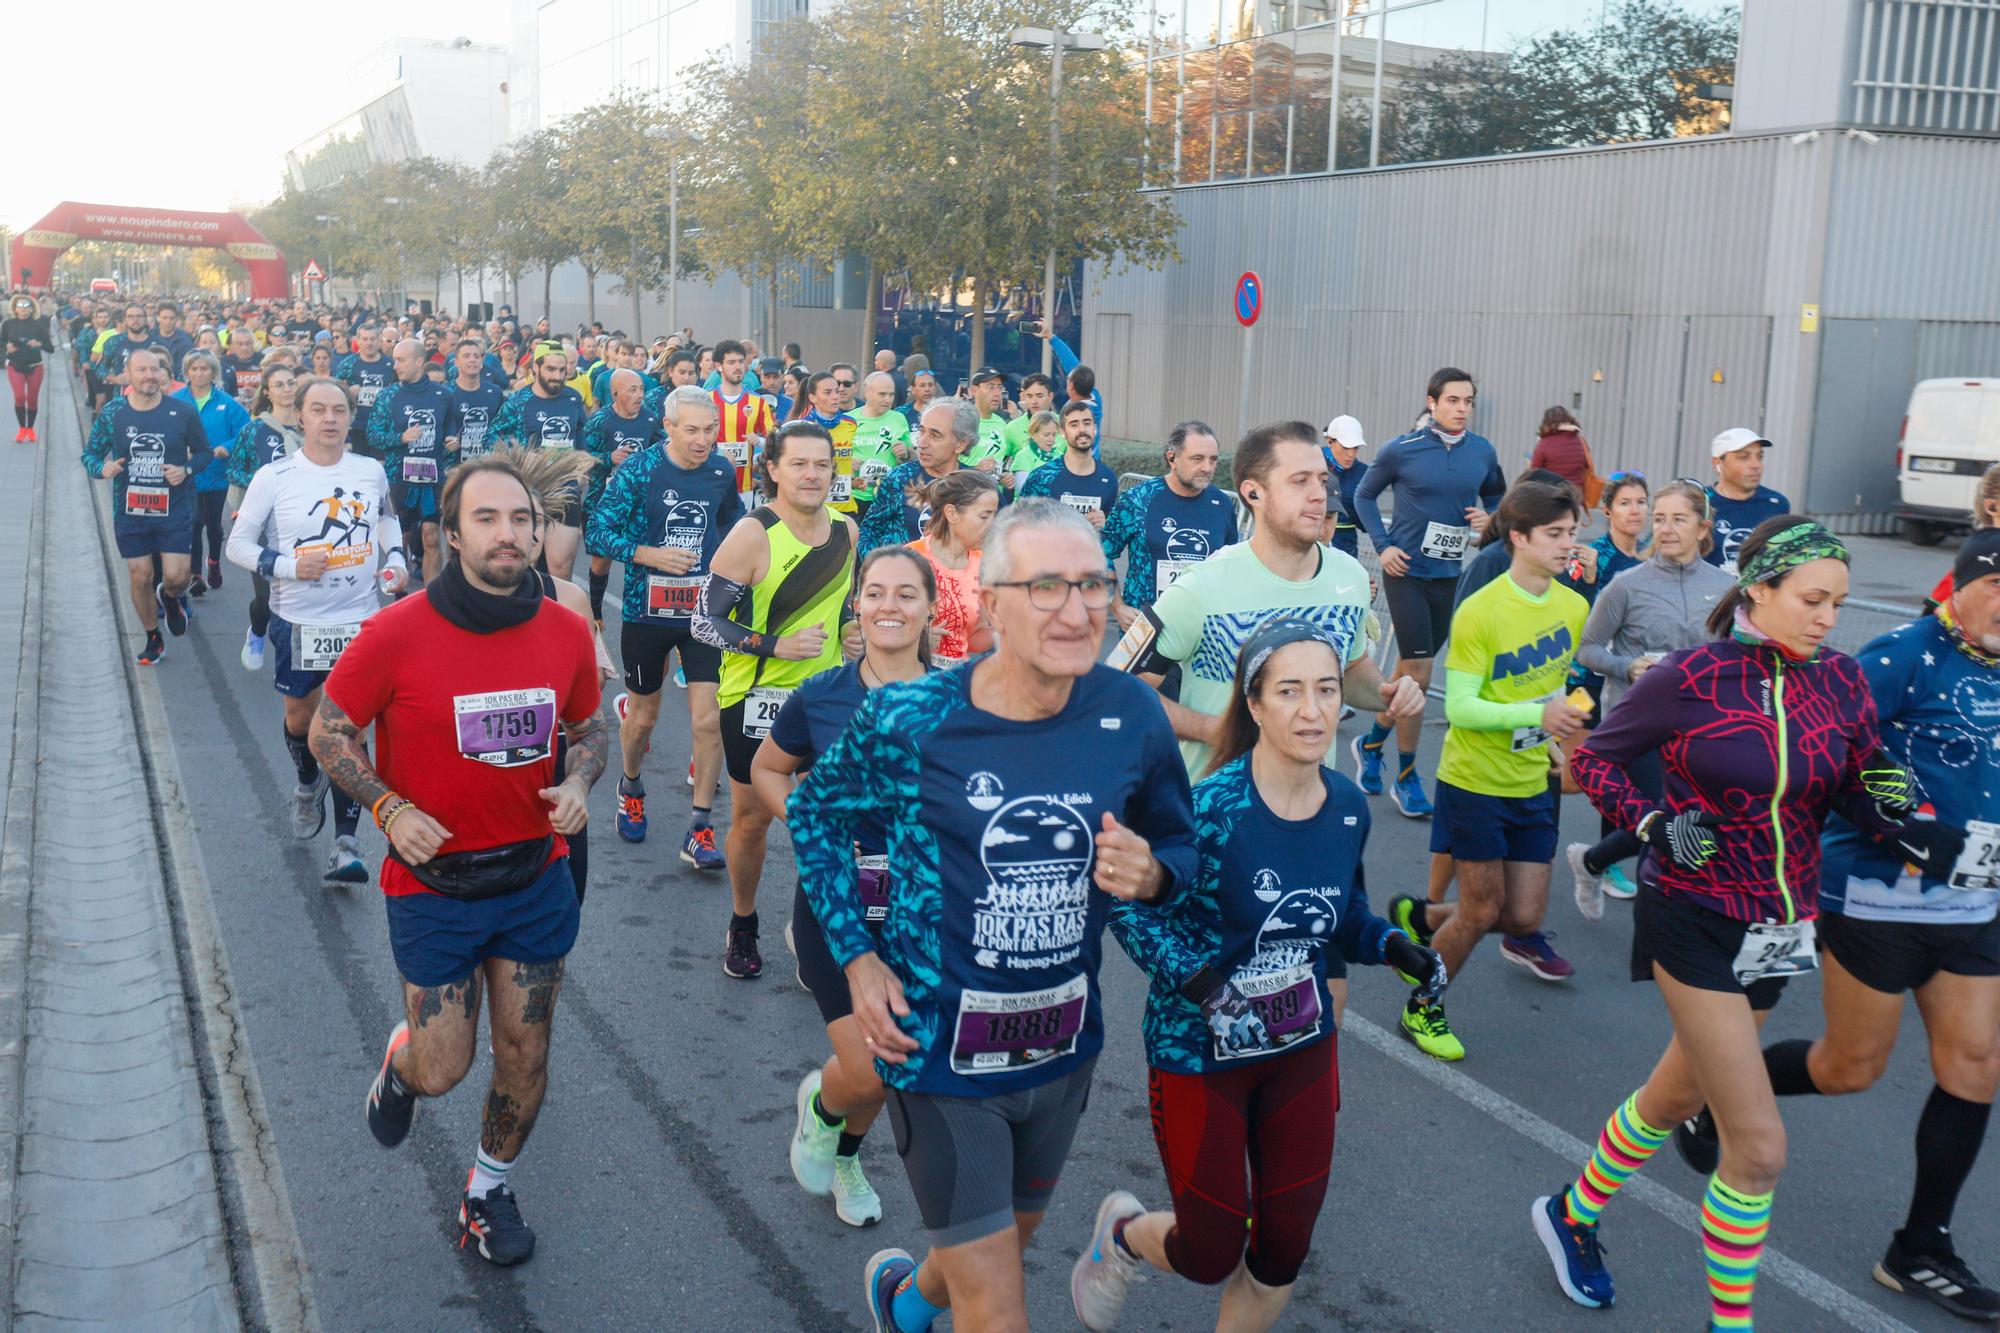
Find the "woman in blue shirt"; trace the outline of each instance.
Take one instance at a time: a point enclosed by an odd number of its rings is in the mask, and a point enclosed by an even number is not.
[[[242,404],[222,391],[217,382],[222,371],[218,358],[196,349],[184,358],[182,372],[187,382],[172,395],[193,405],[216,460],[228,460],[239,433],[251,423],[250,415]],[[197,504],[194,516],[190,568],[193,573],[188,592],[197,597],[222,583],[221,559],[224,540],[224,518],[229,480],[227,467],[205,467],[196,477]],[[209,542],[205,582],[202,576],[202,549],[204,532]]]
[[[1153,978],[1143,1024],[1155,1135],[1175,1204],[1171,1212],[1146,1212],[1132,1194],[1116,1190],[1101,1203],[1095,1233],[1073,1272],[1072,1294],[1080,1321],[1093,1331],[1113,1327],[1129,1282],[1146,1264],[1206,1284],[1226,1282],[1218,1328],[1269,1327],[1289,1299],[1326,1191],[1339,1098],[1335,1035],[1349,961],[1390,965],[1440,991],[1446,981],[1441,960],[1368,909],[1361,867],[1370,818],[1367,800],[1351,779],[1322,765],[1340,717],[1342,656],[1321,627],[1280,617],[1257,629],[1241,651],[1232,701],[1210,775],[1193,790],[1200,868],[1189,892],[1160,908],[1114,910],[1110,926],[1125,950]]]

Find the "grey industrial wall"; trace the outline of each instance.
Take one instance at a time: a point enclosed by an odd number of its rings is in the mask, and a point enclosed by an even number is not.
[[[1100,373],[1109,435],[1159,440],[1178,419],[1204,417],[1229,435],[1237,422],[1243,337],[1229,302],[1239,272],[1256,269],[1266,292],[1251,383],[1251,420],[1356,414],[1374,441],[1394,436],[1420,411],[1425,377],[1446,363],[1473,370],[1482,386],[1478,424],[1511,468],[1525,459],[1541,410],[1557,402],[1576,410],[1604,468],[1637,467],[1652,476],[1710,475],[1705,444],[1719,428],[1749,424],[1774,438],[1769,481],[1851,528],[1877,527],[1894,494],[1893,437],[1911,381],[1926,374],[2000,373],[2000,255],[1990,243],[1990,219],[2000,214],[2000,142],[1887,134],[1872,145],[1828,129],[1800,143],[1789,133],[1682,141],[1175,191],[1184,261],[1159,272],[1091,270],[1084,356]],[[1820,332],[1801,331],[1801,306],[1820,306]],[[1838,379],[1821,375],[1829,355]]]

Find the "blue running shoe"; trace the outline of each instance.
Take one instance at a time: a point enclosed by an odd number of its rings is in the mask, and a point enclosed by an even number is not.
[[[914,1275],[917,1265],[909,1252],[896,1248],[880,1250],[868,1260],[864,1270],[868,1307],[873,1318],[875,1333],[899,1333],[891,1308],[895,1296],[904,1281]]]
[[[1563,1203],[1563,1190],[1554,1195],[1538,1198],[1530,1211],[1535,1230],[1552,1262],[1557,1280],[1565,1294],[1577,1304],[1590,1308],[1608,1308],[1616,1302],[1611,1275],[1604,1265],[1596,1226],[1577,1227],[1568,1220]]]
[[[718,848],[713,828],[707,825],[693,826],[686,832],[680,854],[682,860],[700,871],[713,871],[726,869],[727,863],[724,853]]]
[[[673,674],[673,680],[676,687],[682,689],[687,689],[687,683],[684,668],[677,664]]]
[[[1426,795],[1416,771],[1414,767],[1400,772],[1390,790],[1391,799],[1401,814],[1410,819],[1429,819],[1434,813],[1434,807]]]
[[[1351,741],[1350,750],[1356,764],[1356,782],[1367,795],[1381,795],[1384,789],[1382,779],[1383,755],[1383,744],[1368,746],[1365,737],[1357,736]]]
[[[632,782],[621,778],[617,788],[618,810],[616,821],[617,832],[622,839],[630,843],[641,843],[645,840],[648,824],[645,812],[645,794],[643,782]]]

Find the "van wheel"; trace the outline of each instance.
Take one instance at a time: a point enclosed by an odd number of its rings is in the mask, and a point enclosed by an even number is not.
[[[1938,545],[1943,539],[1945,534],[1941,527],[1928,523],[1911,520],[1905,520],[1905,531],[1911,541],[1919,547],[1932,547]]]

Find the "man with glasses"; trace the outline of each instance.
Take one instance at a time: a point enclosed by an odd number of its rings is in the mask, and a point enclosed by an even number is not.
[[[997,629],[997,649],[970,668],[872,692],[841,737],[813,766],[788,808],[803,885],[851,989],[855,1017],[889,1089],[888,1108],[932,1250],[920,1265],[902,1248],[879,1251],[864,1270],[875,1328],[920,1333],[948,1308],[958,1328],[1026,1328],[1023,1251],[1046,1211],[1077,1129],[1104,1034],[1098,980],[1103,925],[1114,901],[1161,902],[1187,887],[1197,870],[1189,789],[1167,725],[1142,688],[1096,661],[1115,584],[1095,531],[1076,513],[1048,500],[1026,499],[1001,512],[989,534],[980,571],[982,607]],[[884,828],[892,867],[887,921],[871,932],[851,848],[863,824]]]
[[[856,406],[856,389],[858,378],[858,370],[848,363],[837,362],[828,367],[828,371],[833,377],[833,381],[840,392],[839,411],[843,413],[851,413]]]
[[[975,444],[960,458],[961,466],[987,471],[997,476],[1008,455],[1005,434],[1007,419],[1000,414],[1005,400],[1005,378],[999,370],[987,367],[974,371],[969,382],[969,396],[978,415],[978,429]]]

